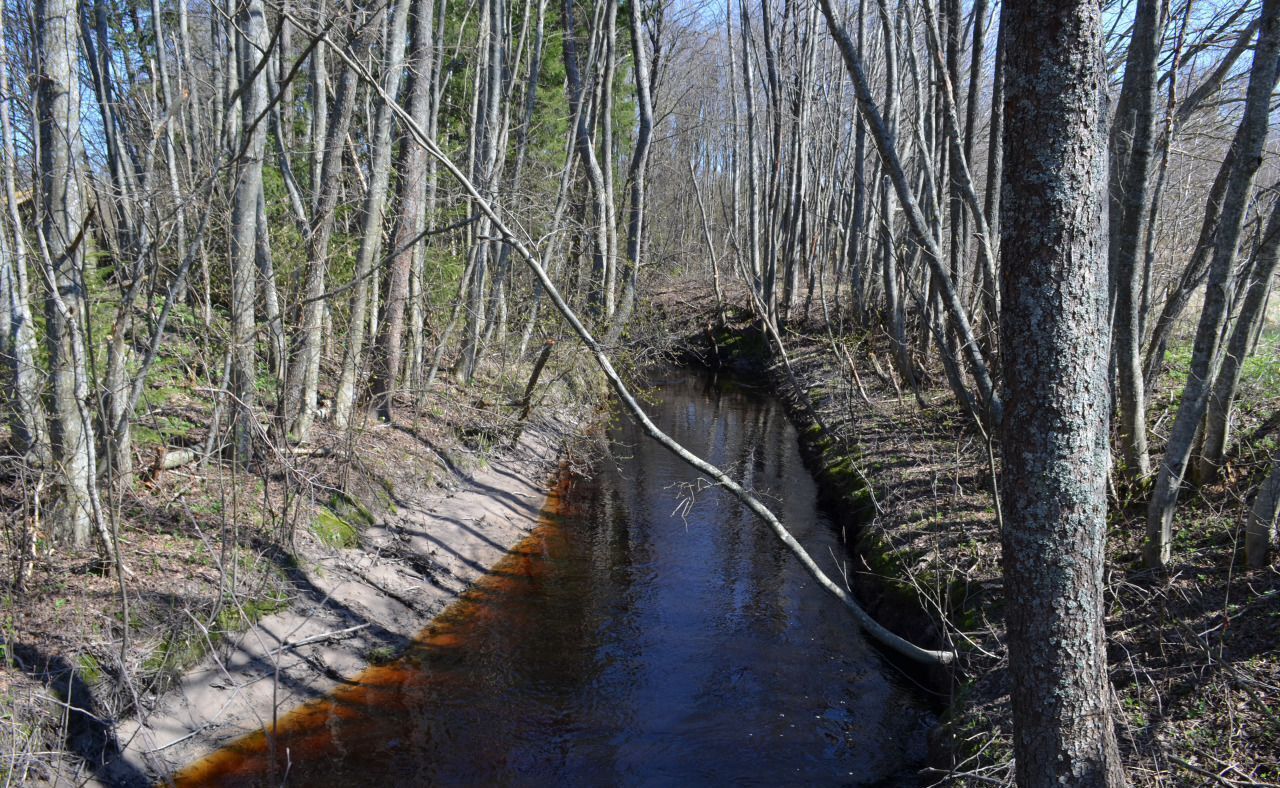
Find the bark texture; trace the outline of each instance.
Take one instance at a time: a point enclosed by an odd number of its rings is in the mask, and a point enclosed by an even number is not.
[[[1107,282],[1105,212],[1107,174],[1101,6],[1097,0],[1062,3],[1044,1],[1005,5],[1003,16],[1006,37],[1004,172],[1003,180],[1001,357],[1006,385],[1001,503],[1005,522],[1002,538],[1006,594],[1011,601],[1007,618],[1018,785],[1120,786],[1124,784],[1113,726],[1103,624],[1103,579],[1109,427]]]

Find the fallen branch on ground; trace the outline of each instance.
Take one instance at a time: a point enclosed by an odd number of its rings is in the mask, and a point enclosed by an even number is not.
[[[921,648],[894,634],[874,620],[853,597],[827,575],[768,507],[720,469],[689,451],[654,424],[615,369],[608,355],[562,296],[535,255],[507,225],[491,203],[449,157],[441,150],[413,117],[390,96],[359,61],[354,58],[338,42],[332,42],[332,49],[397,115],[412,138],[443,166],[493,224],[495,230],[525,262],[553,304],[590,352],[620,401],[646,434],[693,468],[709,476],[728,490],[769,526],[821,586],[840,600],[852,613],[865,632],[881,644],[910,659],[927,664],[949,664],[955,660],[955,652]],[[294,23],[307,30],[306,24],[287,14]]]

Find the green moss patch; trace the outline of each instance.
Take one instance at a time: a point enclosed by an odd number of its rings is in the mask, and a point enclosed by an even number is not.
[[[322,543],[333,548],[353,548],[359,544],[357,528],[328,507],[320,507],[317,516],[312,525],[312,530]]]

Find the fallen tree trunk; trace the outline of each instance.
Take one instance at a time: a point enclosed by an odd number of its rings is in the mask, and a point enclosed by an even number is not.
[[[471,198],[477,209],[491,221],[493,230],[522,258],[558,311],[590,352],[619,400],[648,436],[666,448],[687,464],[710,477],[727,489],[763,521],[798,559],[815,580],[849,609],[865,632],[879,643],[908,658],[924,664],[943,665],[953,662],[956,656],[954,651],[924,649],[909,642],[880,625],[858,604],[849,591],[839,585],[828,576],[767,506],[720,469],[689,451],[654,424],[613,366],[608,355],[560,294],[535,255],[507,225],[494,206],[459,168],[436,144],[411,115],[396,103],[358,61],[338,45],[332,49],[393,109],[412,138],[443,166]]]

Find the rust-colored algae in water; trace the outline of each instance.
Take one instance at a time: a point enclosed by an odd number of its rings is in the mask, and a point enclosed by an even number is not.
[[[233,742],[190,765],[172,778],[177,787],[213,786],[278,785],[287,780],[293,764],[309,759],[333,758],[333,721],[356,722],[363,716],[409,712],[404,703],[413,697],[404,688],[416,682],[436,681],[441,677],[423,671],[415,656],[422,649],[465,649],[468,626],[484,616],[492,597],[513,592],[519,581],[536,579],[546,568],[538,558],[545,550],[548,539],[559,538],[557,524],[564,497],[574,482],[568,471],[562,470],[545,503],[537,527],[416,637],[407,656],[384,666],[370,666],[349,684],[336,689],[329,695],[302,705],[279,720],[273,737],[261,730]]]
[[[349,685],[282,718],[274,736],[250,735],[186,769],[179,785],[353,785],[804,784],[916,785],[933,717],[919,698],[900,686],[844,610],[832,602],[767,530],[730,495],[700,486],[689,469],[625,421],[611,428],[611,452],[594,466],[591,478],[562,478],[536,531],[428,628],[396,663],[369,669]],[[678,371],[664,381],[650,415],[674,437],[765,495],[810,554],[836,562],[844,552],[837,530],[817,506],[817,491],[779,401]]]

